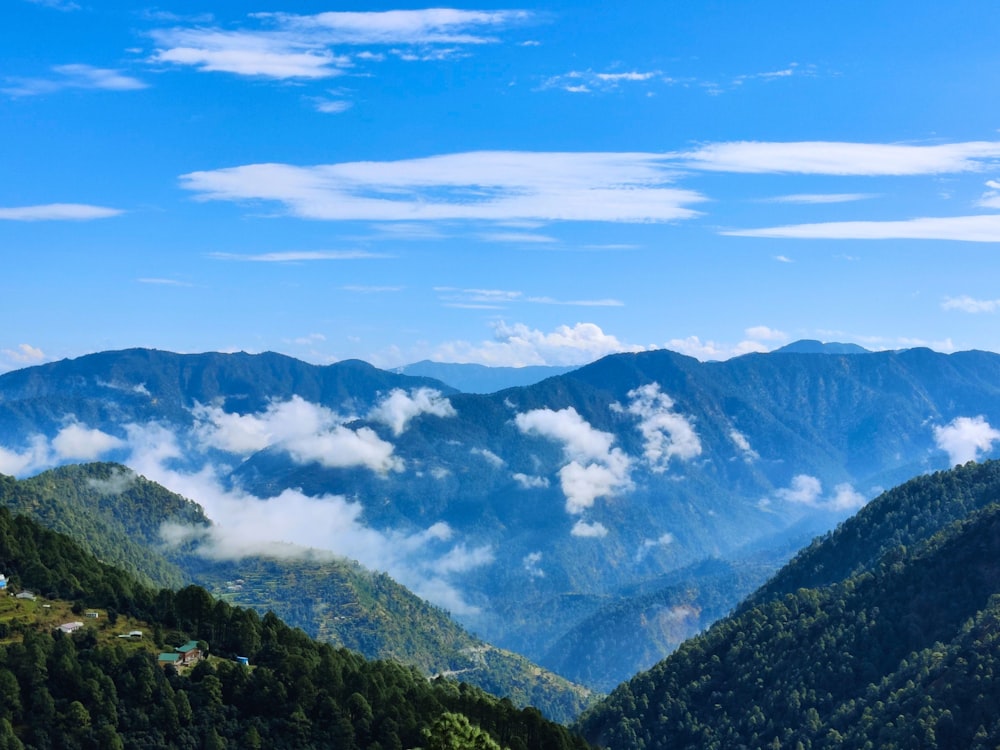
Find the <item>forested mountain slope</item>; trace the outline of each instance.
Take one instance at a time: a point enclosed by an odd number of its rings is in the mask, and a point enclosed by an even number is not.
[[[519,710],[472,687],[444,680],[430,682],[416,671],[391,662],[369,662],[352,652],[317,643],[270,614],[260,618],[251,610],[230,607],[197,587],[154,592],[115,568],[97,562],[70,539],[0,507],[0,567],[8,573],[12,588],[31,588],[47,596],[73,600],[86,607],[115,608],[115,612],[144,619],[152,636],[151,650],[125,650],[103,624],[79,630],[71,636],[35,626],[29,609],[3,625],[0,641],[0,746],[7,748],[224,748],[413,747],[453,741],[455,736],[479,737],[477,747],[546,748],[584,748],[564,727],[546,722],[535,709]],[[191,668],[158,667],[154,650],[172,646],[171,638],[194,639],[213,656]],[[247,656],[250,667],[236,663],[235,655]]]
[[[21,481],[0,475],[0,506],[31,516],[47,528],[66,534],[103,561],[130,571],[148,585],[178,588],[193,581],[233,604],[255,609],[262,617],[268,610],[320,641],[354,650],[371,659],[393,659],[421,670],[425,675],[452,674],[523,707],[531,704],[558,721],[569,722],[593,700],[592,692],[539,668],[521,656],[491,646],[471,635],[443,611],[414,595],[385,574],[368,572],[355,562],[304,549],[284,558],[252,556],[233,561],[207,559],[194,553],[192,545],[168,546],[160,534],[164,524],[195,524],[206,530],[210,525],[199,506],[117,464],[101,463],[64,466]]]
[[[889,548],[873,563],[864,547],[840,548],[838,565],[853,573],[839,582],[769,597],[721,621],[650,670],[625,683],[581,720],[578,726],[593,742],[616,748],[805,747],[993,747],[1000,741],[1000,688],[994,676],[1000,673],[1000,518],[1000,481],[995,466],[965,466],[947,473],[917,479],[875,500],[857,522],[862,535],[887,515],[924,510],[926,517],[910,525],[909,544]],[[953,499],[968,515],[942,528],[926,521],[937,506],[947,506]],[[828,539],[810,551],[814,561],[821,550],[831,553]]]

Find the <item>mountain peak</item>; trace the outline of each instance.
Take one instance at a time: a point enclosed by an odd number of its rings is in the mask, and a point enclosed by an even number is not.
[[[826,354],[842,355],[847,354],[862,354],[871,353],[871,351],[853,343],[823,342],[817,340],[803,339],[791,343],[776,350],[772,353]]]

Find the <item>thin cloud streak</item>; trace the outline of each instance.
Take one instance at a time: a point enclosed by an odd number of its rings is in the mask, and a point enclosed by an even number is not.
[[[980,216],[928,217],[897,221],[856,221],[815,223],[723,231],[719,234],[730,236],[793,239],[835,239],[866,240],[906,239],[919,240],[940,240],[970,242],[1000,242],[1000,215],[978,215]]]
[[[989,161],[1000,157],[1000,142],[968,142],[926,146],[893,144],[836,142],[761,142],[746,141],[708,144],[694,151],[677,153],[672,156],[690,169],[734,173],[779,173],[852,176],[894,176],[940,174],[982,171],[989,166]]]
[[[82,221],[115,217],[125,213],[120,209],[86,204],[64,203],[38,205],[0,208],[0,220],[21,221],[29,222],[38,221]]]
[[[382,258],[388,258],[393,256],[365,251],[286,251],[255,254],[239,254],[218,252],[209,254],[209,257],[220,260],[247,262],[280,263],[297,263],[313,261],[334,260],[348,260]]]

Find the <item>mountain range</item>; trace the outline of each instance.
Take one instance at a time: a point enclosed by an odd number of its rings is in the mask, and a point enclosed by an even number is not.
[[[302,546],[327,550],[389,575],[490,641],[603,691],[654,662],[733,607],[810,538],[835,526],[886,488],[919,474],[991,455],[1000,414],[1000,356],[984,352],[867,352],[803,343],[769,354],[750,354],[723,362],[701,362],[666,350],[614,355],[573,371],[492,393],[465,393],[436,379],[386,372],[356,360],[318,367],[275,354],[183,355],[147,350],[107,352],[0,375],[0,472],[25,476],[58,463],[115,460],[199,504],[213,525],[185,522],[170,527],[170,540],[206,560],[233,562],[265,553],[294,558]],[[635,635],[594,639],[595,623],[615,623],[609,632]]]

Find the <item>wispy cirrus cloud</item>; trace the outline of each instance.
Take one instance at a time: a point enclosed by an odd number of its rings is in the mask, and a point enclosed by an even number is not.
[[[876,197],[874,194],[862,193],[812,193],[810,194],[794,194],[762,199],[762,202],[804,204],[819,204],[852,202],[870,199]]]
[[[115,217],[124,213],[121,209],[85,204],[63,203],[37,205],[13,207],[0,207],[0,220],[32,222],[33,221],[83,221]]]
[[[280,263],[298,263],[316,261],[369,259],[378,258],[388,258],[393,256],[383,254],[357,250],[346,250],[342,251],[281,251],[253,254],[242,254],[218,252],[209,253],[209,257],[220,260],[247,262]]]
[[[531,296],[519,291],[482,289],[461,289],[450,287],[437,287],[433,290],[438,293],[441,300],[446,306],[470,309],[503,309],[511,304],[520,303],[565,306],[594,307],[622,307],[625,303],[615,299],[597,299],[561,300],[545,296]]]
[[[572,93],[589,93],[614,90],[623,85],[649,82],[657,79],[663,75],[660,71],[639,71],[599,72],[592,70],[581,71],[577,70],[563,74],[550,77],[543,82],[541,89],[559,89]]]
[[[326,220],[408,221],[471,220],[502,222],[513,221],[662,222],[692,218],[698,214],[690,206],[705,200],[698,192],[668,186],[677,174],[661,155],[647,153],[482,151],[385,162],[353,162],[302,167],[288,164],[256,164],[181,175],[181,184],[201,200],[256,201],[282,204],[290,216]]]
[[[190,283],[168,278],[146,277],[135,279],[139,283],[157,286],[192,287],[194,285]]]
[[[343,48],[390,46],[389,52],[404,60],[440,59],[458,55],[457,49],[499,42],[496,34],[535,17],[530,11],[512,10],[488,11],[434,8],[430,9],[362,12],[326,12],[313,15],[302,15],[280,12],[250,14],[239,29],[198,26],[158,29],[151,33],[157,48],[151,58],[152,62],[191,67],[204,72],[223,72],[245,76],[278,79],[321,79],[341,75],[359,62],[377,62],[385,56],[365,49],[354,54],[342,52]]]
[[[926,217],[903,220],[827,222],[789,225],[747,229],[726,230],[719,233],[730,236],[788,239],[889,240],[894,239],[959,241],[964,242],[1000,242],[1000,215],[975,215],[973,216]]]
[[[964,312],[975,314],[980,313],[993,313],[1000,309],[1000,299],[984,300],[976,299],[966,295],[956,297],[948,297],[941,303],[941,307],[946,310],[958,310]]]
[[[15,97],[44,95],[70,89],[126,91],[139,90],[149,87],[145,82],[114,69],[101,68],[83,64],[67,64],[50,67],[51,76],[45,77],[7,77],[2,92]]]
[[[738,173],[778,173],[853,176],[888,176],[925,175],[982,171],[1000,156],[1000,142],[968,142],[945,144],[923,145],[837,142],[765,142],[743,141],[707,144],[693,151],[679,152],[672,155],[679,163],[696,170]]]

